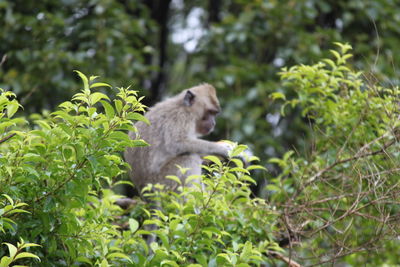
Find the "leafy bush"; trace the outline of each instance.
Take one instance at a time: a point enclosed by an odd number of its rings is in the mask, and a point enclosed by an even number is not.
[[[18,259],[27,258],[34,258],[40,261],[40,258],[32,253],[24,252],[22,250],[29,247],[39,246],[39,245],[32,243],[25,243],[22,239],[20,243],[18,242],[16,248],[13,244],[7,243],[2,243],[7,246],[9,251],[9,256],[5,256],[0,259],[0,267],[5,267],[10,266],[10,264],[18,260]]]
[[[144,224],[154,224],[159,227],[154,232],[162,243],[152,243],[151,247],[155,255],[150,259],[139,261],[139,266],[161,266],[165,264],[172,266],[249,266],[254,265],[258,266],[262,263],[271,261],[268,257],[270,252],[283,250],[274,241],[275,224],[277,215],[264,200],[257,198],[251,199],[251,191],[248,184],[255,182],[249,175],[249,171],[261,167],[256,165],[245,168],[241,160],[233,158],[227,163],[222,163],[216,156],[205,157],[213,163],[209,166],[204,166],[206,174],[199,177],[191,175],[188,179],[194,182],[194,187],[180,187],[177,192],[161,190],[151,191],[151,186],[144,189],[146,195],[159,203],[162,209],[153,210],[153,215],[151,219],[144,221]],[[232,157],[237,156],[246,146],[237,146],[231,153]],[[169,177],[179,183],[179,179],[175,177]]]
[[[143,108],[136,96],[136,92],[125,88],[118,88],[117,97],[112,104],[108,97],[100,92],[91,92],[96,88],[110,85],[95,82],[96,77],[87,78],[82,73],[78,72],[83,81],[84,88],[69,101],[61,104],[59,109],[46,117],[32,114],[31,118],[34,122],[33,129],[24,130],[12,127],[18,124],[24,124],[25,129],[29,121],[22,118],[12,119],[19,106],[11,92],[2,92],[0,105],[1,117],[0,128],[1,143],[0,152],[0,189],[7,195],[12,206],[13,201],[26,203],[29,213],[13,213],[9,219],[6,212],[2,214],[6,234],[0,239],[15,242],[19,237],[43,245],[42,249],[31,249],[41,258],[44,265],[63,265],[70,266],[79,262],[98,263],[115,262],[129,257],[117,253],[121,250],[114,245],[115,241],[122,234],[113,223],[116,216],[122,213],[121,209],[113,204],[119,197],[107,189],[116,185],[115,178],[124,172],[125,164],[119,154],[125,147],[143,145],[142,141],[129,139],[125,130],[134,130],[132,119],[143,119],[139,113]],[[105,112],[100,112],[102,106]]]
[[[398,235],[398,219],[400,199],[399,168],[399,87],[383,88],[359,72],[352,71],[346,61],[351,58],[350,45],[337,44],[339,51],[330,50],[334,59],[325,59],[311,66],[301,65],[283,69],[280,74],[284,84],[295,91],[297,97],[289,99],[282,93],[271,94],[274,99],[283,99],[282,114],[289,107],[301,106],[303,116],[311,123],[311,141],[304,156],[289,150],[282,159],[271,159],[270,161],[279,165],[282,171],[268,187],[272,191],[271,198],[272,204],[280,206],[281,216],[285,229],[295,241],[303,241],[290,253],[301,262],[316,264],[337,262],[339,258],[344,257],[344,261],[358,266],[368,262],[374,265],[398,263],[398,257],[394,255],[399,246]]]
[[[121,153],[126,147],[147,145],[144,141],[128,139],[127,130],[135,131],[134,120],[146,120],[140,113],[144,108],[136,92],[125,88],[117,88],[116,99],[111,101],[107,95],[93,89],[110,86],[96,81],[96,77],[89,78],[77,71],[83,82],[83,89],[69,101],[62,103],[57,111],[46,115],[32,115],[29,119],[12,117],[20,107],[12,93],[2,91],[0,98],[0,187],[4,197],[0,203],[0,221],[1,239],[9,249],[9,254],[0,251],[1,264],[6,266],[15,260],[26,265],[39,258],[44,266],[98,265],[103,266],[205,266],[249,266],[271,261],[270,253],[282,251],[274,240],[275,225],[277,213],[262,199],[252,198],[249,184],[254,183],[248,172],[261,167],[256,165],[245,168],[240,160],[233,158],[224,164],[216,157],[207,158],[213,163],[204,167],[209,174],[191,178],[202,182],[192,187],[180,187],[175,193],[162,190],[148,191],[148,197],[162,204],[160,209],[152,209],[139,200],[132,209],[125,211],[114,203],[121,197],[113,192],[112,188],[120,183],[116,178],[122,175],[128,167],[121,157]],[[246,147],[238,146],[232,152],[232,157],[238,155]],[[149,234],[158,238],[149,247],[146,241]],[[158,229],[148,230],[148,224],[156,224]]]
[[[83,89],[69,101],[62,103],[57,111],[49,114],[32,115],[28,118],[13,118],[20,107],[13,93],[0,91],[0,185],[2,196],[0,200],[0,230],[2,246],[8,250],[0,250],[0,264],[37,264],[37,256],[43,266],[243,266],[259,266],[277,261],[295,264],[292,259],[305,264],[318,265],[325,263],[345,262],[353,265],[372,264],[397,264],[399,198],[400,194],[399,175],[399,89],[382,87],[363,78],[362,73],[354,72],[348,65],[350,45],[337,44],[340,50],[331,52],[334,59],[325,59],[311,66],[303,65],[283,69],[280,74],[286,87],[294,90],[288,94],[276,91],[271,98],[283,100],[282,115],[290,108],[301,108],[303,117],[311,124],[311,142],[303,155],[296,151],[288,151],[283,157],[269,160],[278,165],[282,172],[268,184],[268,201],[253,196],[249,186],[255,183],[249,172],[263,167],[256,165],[245,166],[237,157],[246,147],[241,145],[236,146],[225,163],[213,156],[206,157],[210,164],[204,166],[204,175],[188,177],[193,183],[192,187],[180,186],[174,191],[164,191],[162,185],[148,186],[143,193],[157,206],[149,205],[138,199],[133,207],[123,211],[116,203],[120,197],[112,189],[123,181],[117,180],[130,167],[121,159],[121,153],[126,147],[147,145],[144,141],[128,139],[127,130],[136,131],[133,122],[146,119],[140,114],[144,109],[136,92],[126,88],[117,88],[114,101],[94,88],[110,87],[78,72],[83,82]],[[289,248],[287,253],[277,243],[278,238],[282,241],[288,238]],[[180,183],[178,177],[168,177]]]

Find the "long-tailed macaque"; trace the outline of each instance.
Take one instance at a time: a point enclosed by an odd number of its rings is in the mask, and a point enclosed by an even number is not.
[[[150,125],[138,121],[135,125],[138,131],[138,136],[150,144],[150,146],[142,147],[127,148],[124,154],[125,159],[131,166],[130,176],[136,187],[140,190],[149,183],[155,184],[156,183],[164,184],[172,188],[177,185],[175,181],[165,178],[168,175],[174,175],[180,178],[183,184],[188,175],[200,175],[201,171],[202,157],[210,154],[227,157],[229,145],[222,143],[211,142],[198,138],[212,132],[216,123],[215,118],[221,109],[217,97],[215,88],[211,85],[207,84],[202,84],[197,86],[184,90],[179,94],[157,104],[148,111],[144,116],[150,121]],[[184,168],[190,169],[183,175],[177,166]],[[136,138],[136,133],[130,132],[130,138]]]

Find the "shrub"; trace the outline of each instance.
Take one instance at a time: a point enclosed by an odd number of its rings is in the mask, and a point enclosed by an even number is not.
[[[62,103],[58,110],[47,116],[32,115],[33,127],[29,129],[30,120],[12,117],[19,107],[11,92],[2,92],[0,104],[0,134],[1,138],[0,155],[0,187],[3,193],[7,194],[10,204],[22,202],[27,204],[26,208],[29,213],[2,213],[1,218],[5,223],[5,233],[1,239],[14,243],[19,237],[42,245],[42,248],[32,248],[36,255],[40,257],[44,265],[62,265],[71,266],[79,262],[96,263],[129,259],[114,244],[121,234],[114,222],[116,217],[122,213],[121,209],[113,204],[119,196],[108,189],[116,185],[115,178],[122,174],[126,164],[121,160],[120,153],[126,147],[144,145],[142,140],[130,140],[125,131],[134,129],[132,120],[144,119],[139,113],[144,107],[136,96],[136,92],[125,88],[117,88],[117,98],[111,102],[107,96],[100,92],[93,92],[93,89],[110,85],[96,82],[96,77],[88,78],[78,71],[83,83],[83,89],[73,97],[73,100]],[[24,124],[18,129],[15,124]]]
[[[349,52],[352,48],[347,44],[337,44],[339,51],[331,50],[334,59],[325,59],[311,66],[301,65],[283,69],[280,74],[284,84],[295,91],[296,97],[288,100],[282,92],[271,95],[276,99],[283,99],[282,113],[289,107],[301,107],[303,117],[310,122],[311,133],[309,145],[305,150],[304,156],[289,150],[282,159],[271,159],[270,161],[279,165],[282,171],[280,175],[274,179],[269,187],[271,191],[271,205],[277,205],[281,213],[281,220],[286,232],[291,234],[292,240],[301,241],[298,247],[291,250],[291,255],[300,261],[311,264],[334,263],[341,260],[356,265],[361,265],[367,262],[377,265],[398,263],[397,256],[393,256],[399,245],[395,238],[398,234],[398,217],[400,200],[399,167],[399,87],[385,88],[378,85],[361,73],[352,70],[346,62],[352,56]]]
[[[282,251],[274,240],[275,225],[277,213],[263,200],[251,196],[250,184],[254,183],[249,171],[262,167],[255,165],[245,168],[240,160],[233,158],[243,150],[245,146],[237,146],[232,152],[232,158],[223,164],[218,158],[210,156],[211,165],[203,167],[208,173],[196,178],[202,183],[192,187],[180,187],[177,191],[153,190],[147,192],[148,196],[161,204],[161,208],[153,209],[139,200],[132,209],[125,211],[114,203],[121,197],[113,192],[112,188],[123,182],[116,180],[129,168],[120,155],[126,147],[147,145],[143,140],[131,140],[127,134],[128,130],[135,131],[134,120],[147,120],[140,114],[144,109],[136,92],[126,88],[117,88],[116,98],[111,101],[108,96],[94,89],[110,85],[96,81],[96,77],[89,78],[77,71],[83,82],[83,89],[69,101],[62,103],[57,111],[42,115],[31,115],[29,119],[12,117],[20,107],[13,93],[1,91],[0,100],[0,187],[4,196],[0,203],[0,221],[1,239],[9,249],[9,255],[0,251],[1,264],[7,267],[11,260],[27,264],[40,258],[42,266],[98,265],[103,266],[249,266],[271,261],[269,253]],[[158,238],[148,246],[146,239],[150,233]],[[158,225],[157,229],[147,230],[148,223]],[[19,254],[22,248],[28,250]],[[157,189],[163,186],[153,185]]]

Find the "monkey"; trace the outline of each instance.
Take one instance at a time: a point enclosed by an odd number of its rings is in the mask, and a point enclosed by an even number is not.
[[[200,139],[214,130],[216,123],[216,117],[221,111],[215,88],[209,84],[205,83],[185,90],[180,93],[155,105],[146,112],[145,116],[150,123],[149,125],[141,121],[134,123],[138,133],[129,132],[130,138],[135,139],[139,136],[150,145],[143,147],[128,147],[124,153],[124,158],[131,167],[129,175],[139,192],[148,184],[161,183],[172,189],[177,186],[176,182],[164,177],[171,175],[177,176],[183,184],[189,175],[201,175],[202,157],[208,155],[216,155],[224,158],[228,158],[229,145]],[[178,166],[189,169],[184,174],[179,170]]]

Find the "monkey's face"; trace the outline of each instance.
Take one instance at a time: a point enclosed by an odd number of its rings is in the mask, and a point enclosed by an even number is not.
[[[219,113],[219,110],[213,109],[209,109],[211,110],[206,110],[203,116],[197,123],[196,127],[197,129],[196,130],[199,135],[206,135],[212,132],[213,131],[216,124],[215,116]]]
[[[207,135],[213,131],[216,124],[215,118],[220,111],[220,105],[217,97],[215,88],[208,84],[203,84],[192,88],[184,92],[184,97],[183,101],[184,105],[189,109],[195,120],[196,134],[199,136]]]

